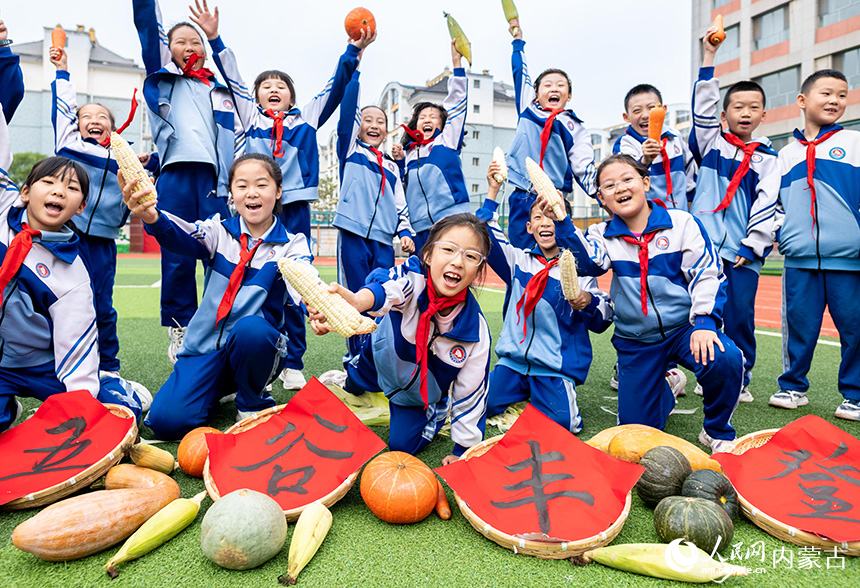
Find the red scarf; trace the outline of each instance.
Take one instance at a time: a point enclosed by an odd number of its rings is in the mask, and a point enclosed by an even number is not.
[[[749,170],[751,158],[756,149],[763,144],[756,142],[746,144],[738,137],[730,133],[725,133],[725,138],[730,144],[743,151],[744,156],[739,166],[733,176],[728,187],[726,194],[717,208],[709,212],[717,212],[728,207],[731,203],[740,183]]]
[[[551,268],[557,265],[559,258],[557,257],[548,261],[542,257],[535,257],[545,266],[530,278],[522,295],[516,306],[518,318],[521,309],[524,307],[523,316],[523,338],[519,343],[525,342],[527,327],[527,320],[529,315],[531,315],[538,301],[541,297],[545,289],[549,273]]]
[[[265,111],[265,114],[272,118],[274,123],[272,129],[272,147],[273,158],[284,157],[283,144],[283,127],[284,111],[277,111],[277,112],[270,108]]]
[[[647,282],[649,255],[648,252],[648,243],[656,236],[656,232],[652,232],[641,235],[641,240],[631,236],[623,235],[621,236],[624,241],[639,246],[640,283],[641,306],[644,315],[647,316]]]
[[[203,82],[209,87],[211,84],[209,78],[214,77],[214,73],[209,69],[202,67],[198,69],[192,69],[195,63],[200,59],[204,58],[204,56],[196,53],[193,53],[186,63],[183,69],[183,75],[192,78],[197,79]]]
[[[381,194],[384,196],[386,180],[385,171],[383,164],[383,153],[377,149],[369,145],[368,144],[368,149],[375,155],[377,160],[382,178],[381,181]]]
[[[436,137],[425,139],[422,132],[415,129],[411,129],[405,124],[399,125],[403,128],[405,133],[412,139],[412,143],[407,145],[405,149],[410,149],[417,146],[418,147],[431,143]]]
[[[660,152],[664,174],[666,178],[666,188],[667,198],[673,203],[673,207],[677,207],[673,194],[673,185],[671,175],[671,163],[666,148],[668,138],[663,136]]]
[[[8,284],[17,273],[29,252],[32,248],[33,243],[32,238],[35,236],[41,236],[41,232],[31,228],[26,222],[22,224],[22,230],[16,234],[8,247],[0,269],[0,306],[2,306],[3,300],[3,292]]]
[[[125,122],[115,131],[117,134],[121,134],[131,123],[138,107],[138,103],[136,97],[137,88],[135,87],[131,101],[131,107],[130,112]],[[110,134],[108,134],[103,141],[98,144],[106,148],[110,145]]]
[[[427,378],[427,371],[428,341],[431,318],[439,311],[451,306],[464,302],[467,295],[467,289],[452,297],[439,296],[436,291],[431,278],[427,274],[426,279],[426,291],[428,298],[428,308],[420,314],[416,335],[416,360],[420,368],[420,391],[424,404],[424,409],[428,409]]]
[[[548,117],[545,122],[540,135],[541,144],[540,159],[539,164],[542,170],[543,168],[543,162],[545,153],[552,131],[554,120],[557,115],[565,111],[565,109],[551,109]]]
[[[816,193],[814,183],[814,173],[816,165],[816,146],[822,143],[842,129],[835,129],[812,141],[807,141],[803,139],[799,140],[800,144],[807,146],[806,152],[807,168],[807,183],[810,189],[811,201],[811,213],[813,221],[812,226],[814,230],[816,220],[815,213]]]
[[[240,238],[241,249],[240,258],[233,271],[230,277],[227,288],[218,307],[216,317],[216,328],[220,321],[230,313],[237,294],[242,282],[247,266],[252,259],[256,250],[262,242],[261,240],[251,249],[247,251],[248,239],[248,235],[243,233]]]

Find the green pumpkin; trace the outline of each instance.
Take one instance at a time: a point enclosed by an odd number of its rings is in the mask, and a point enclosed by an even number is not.
[[[713,502],[703,498],[675,496],[663,499],[657,506],[654,513],[654,522],[657,533],[663,542],[668,543],[678,538],[682,538],[694,544],[703,551],[710,554],[716,546],[720,553],[731,543],[733,536],[733,523],[728,514]]]
[[[278,503],[267,495],[248,489],[241,489],[229,493],[217,501],[208,509],[201,523],[201,548],[205,556],[214,563],[224,568],[238,570],[250,569],[261,565],[276,555],[282,548],[285,542],[287,533],[287,524],[283,511]]]
[[[738,513],[738,501],[736,492],[728,478],[724,475],[711,470],[699,470],[688,476],[683,485],[681,493],[682,496],[702,498],[715,502],[719,506],[728,514],[733,521],[737,519]]]
[[[688,460],[681,452],[674,448],[666,446],[660,446],[647,450],[639,462],[646,469],[635,486],[637,493],[647,507],[654,508],[664,497],[680,495],[685,479],[693,472]]]

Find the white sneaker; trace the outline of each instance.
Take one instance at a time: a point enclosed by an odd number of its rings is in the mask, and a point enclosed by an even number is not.
[[[734,445],[735,440],[731,440],[713,439],[703,428],[698,437],[699,442],[703,445],[711,449],[712,454],[723,452],[730,452]]]
[[[860,402],[853,402],[846,399],[835,411],[835,417],[847,420],[860,421]]]
[[[780,390],[780,391],[772,395],[769,400],[769,405],[776,407],[788,409],[794,409],[808,404],[808,398],[806,393],[788,390]]]
[[[330,370],[320,375],[318,379],[323,385],[327,386],[331,385],[343,388],[344,385],[347,378],[347,373],[342,370]]]
[[[613,375],[611,377],[609,382],[610,388],[617,391],[619,387],[618,378],[618,364],[616,363],[614,367]]]
[[[136,394],[141,404],[141,413],[142,415],[148,412],[151,406],[153,399],[151,392],[141,383],[124,378],[120,375],[118,371],[107,371],[101,370],[98,375],[100,379],[107,377],[112,377],[127,383]]]
[[[672,369],[667,371],[665,376],[675,398],[686,396],[685,386],[686,388],[687,378],[683,371],[679,369]]]
[[[258,412],[252,411],[244,411],[238,410],[235,418],[235,422],[239,422],[247,418],[251,417],[255,418],[258,416]]]
[[[297,390],[303,388],[307,382],[301,371],[296,369],[286,368],[280,373],[279,377],[283,384],[283,388],[286,390]]]
[[[168,327],[168,333],[170,341],[167,352],[168,358],[171,363],[175,364],[177,360],[176,356],[182,346],[186,329],[186,327],[177,326],[175,327]]]
[[[23,407],[20,401],[16,397],[15,402],[15,406],[13,414],[12,413],[12,418],[9,424],[9,429],[15,426],[17,422],[21,417],[23,413]]]
[[[220,404],[225,404],[236,401],[237,393],[233,393],[223,397],[219,399]]]
[[[695,388],[694,393],[699,396],[703,396],[703,389],[701,385],[702,384],[697,384]]]
[[[750,403],[754,401],[754,399],[749,389],[749,386],[743,386],[739,397],[739,401],[743,403]]]

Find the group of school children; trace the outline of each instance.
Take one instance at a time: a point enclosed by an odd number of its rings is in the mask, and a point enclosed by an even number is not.
[[[860,421],[860,308],[849,300],[860,284],[860,134],[837,125],[847,103],[848,83],[838,70],[817,71],[803,83],[797,100],[805,125],[778,155],[755,131],[765,117],[766,97],[760,85],[747,81],[732,85],[722,102],[712,62],[717,48],[704,37],[704,61],[693,90],[693,130],[688,139],[666,125],[659,140],[649,138],[649,112],[663,101],[656,87],[638,84],[624,97],[626,131],[599,167],[582,121],[568,108],[573,86],[565,71],[550,68],[531,81],[518,19],[510,21],[518,125],[507,155],[509,212],[507,236],[498,225],[499,161],[487,169],[488,199],[472,215],[460,161],[467,111],[467,77],[452,42],[453,71],[444,103],[419,103],[390,155],[379,151],[390,130],[386,113],[378,106],[361,107],[359,61],[377,34],[367,29],[348,44],[326,86],[300,110],[291,76],[279,70],[263,71],[250,87],[218,29],[220,12],[196,1],[188,21],[165,29],[157,0],[132,1],[147,76],[143,90],[157,152],[139,157],[157,177],[157,199],[125,182],[108,146],[114,115],[100,104],[77,105],[63,50],[50,50],[56,70],[53,110],[56,155],[37,163],[20,189],[7,177],[12,155],[6,126],[25,92],[18,60],[8,46],[0,48],[0,297],[0,432],[13,425],[22,411],[16,395],[42,398],[68,390],[87,389],[100,401],[127,405],[160,439],[175,440],[212,419],[220,402],[234,397],[238,421],[275,405],[270,386],[281,374],[286,389],[304,386],[305,318],[318,336],[329,332],[324,315],[307,305],[278,273],[277,260],[287,257],[310,266],[310,209],[318,187],[317,130],[341,107],[336,131],[341,193],[334,224],[338,229],[338,283],[328,287],[378,323],[375,333],[348,338],[342,371],[327,375],[353,395],[380,390],[390,399],[390,449],[418,453],[449,420],[454,447],[447,464],[483,438],[486,419],[525,399],[574,434],[583,428],[575,387],[585,381],[593,357],[588,331],[601,333],[614,323],[619,422],[664,427],[687,381],[677,364],[695,373],[705,411],[699,441],[714,452],[724,450],[737,437],[730,420],[739,402],[751,402],[750,377],[755,362],[754,303],[760,268],[775,239],[785,257],[783,284],[783,372],[769,405],[790,409],[807,404],[808,372],[826,304],[841,335],[838,417]],[[132,212],[162,247],[161,323],[168,328],[173,372],[153,397],[144,387],[121,378],[112,291],[116,267],[115,238]],[[605,208],[611,218],[580,231],[567,214],[561,219],[530,184],[525,158],[535,159],[565,197],[576,183]],[[503,324],[491,373],[491,333],[471,288],[489,267],[507,284]],[[580,271],[578,298],[565,300],[560,281],[559,254],[571,250]],[[203,262],[207,278],[199,307],[195,287],[196,258]],[[595,277],[613,269],[610,296],[599,290]],[[394,238],[411,257],[395,267]],[[204,65],[210,55],[225,84]]]

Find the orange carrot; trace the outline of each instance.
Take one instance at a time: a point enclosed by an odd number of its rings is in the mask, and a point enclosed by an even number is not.
[[[712,45],[717,46],[725,40],[726,36],[723,24],[723,16],[718,14],[714,21],[714,25],[718,28],[717,32],[713,33],[708,40]]]
[[[66,42],[66,34],[62,27],[58,24],[52,31],[51,35],[52,45],[53,48],[62,49]]]
[[[435,508],[436,513],[444,520],[447,520],[451,518],[451,509],[444,489],[441,484],[437,479],[437,498]]]
[[[649,112],[649,139],[654,139],[660,142],[666,111],[665,105],[657,105]]]

